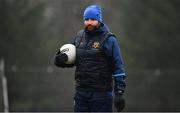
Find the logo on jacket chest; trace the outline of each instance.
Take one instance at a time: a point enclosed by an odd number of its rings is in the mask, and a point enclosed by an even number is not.
[[[100,48],[100,43],[96,41],[96,43],[95,41],[92,45],[92,48],[96,48],[94,49]]]

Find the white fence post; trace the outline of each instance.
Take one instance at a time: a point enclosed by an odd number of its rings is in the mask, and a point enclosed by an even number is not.
[[[3,92],[2,90],[3,96],[4,112],[6,113],[9,113],[9,109],[8,96],[7,82],[7,80],[5,76],[4,66],[5,68],[4,64],[5,66],[5,64],[3,59],[0,59],[0,74],[2,81],[2,88]]]

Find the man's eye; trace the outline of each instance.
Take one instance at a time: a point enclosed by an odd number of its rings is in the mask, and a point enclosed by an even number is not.
[[[92,18],[89,20],[94,20],[92,21],[96,20]]]
[[[88,19],[84,19],[87,21],[90,20],[94,21],[96,19],[90,18],[86,18]]]

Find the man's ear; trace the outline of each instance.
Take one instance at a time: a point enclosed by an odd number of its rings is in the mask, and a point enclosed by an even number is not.
[[[99,28],[101,25],[101,23],[99,21],[96,27]]]

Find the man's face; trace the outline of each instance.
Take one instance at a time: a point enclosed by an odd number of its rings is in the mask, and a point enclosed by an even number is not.
[[[97,29],[100,25],[100,24],[97,20],[93,19],[86,19],[84,22],[85,26],[87,29],[87,30],[91,31]]]

